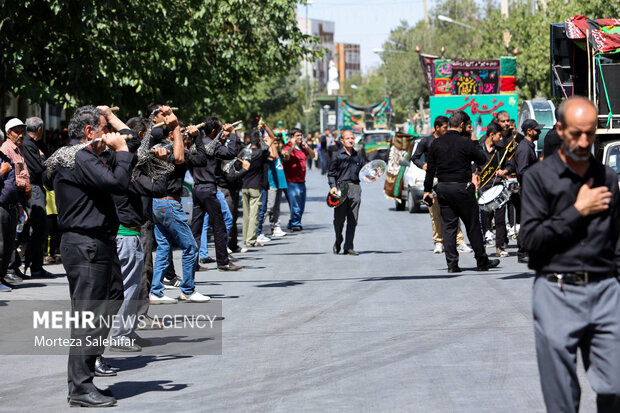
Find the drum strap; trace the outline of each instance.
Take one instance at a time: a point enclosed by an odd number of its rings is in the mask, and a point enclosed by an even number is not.
[[[518,144],[516,141],[516,131],[510,142],[507,146],[505,150],[504,157],[500,163],[500,166],[506,156],[508,156],[508,160],[511,160],[514,156],[515,155]]]
[[[497,150],[494,150],[493,154],[488,162],[483,168],[480,173],[480,182],[481,180],[480,189],[481,189],[487,185],[491,179],[495,176],[495,172],[496,172],[501,162],[495,167],[491,165],[493,161],[498,154]],[[502,160],[503,162],[503,157]]]

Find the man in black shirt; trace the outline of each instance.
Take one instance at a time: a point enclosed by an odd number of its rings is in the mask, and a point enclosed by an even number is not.
[[[86,143],[101,137],[103,142],[94,142],[76,154],[74,168],[58,166],[53,179],[57,205],[59,226],[62,231],[61,250],[70,290],[73,311],[90,311],[94,313],[94,320],[115,315],[123,299],[123,288],[115,242],[119,221],[111,194],[123,194],[127,189],[130,181],[133,158],[119,133],[109,133],[108,122],[103,111],[92,106],[84,106],[75,111],[69,125],[69,132],[72,138]],[[87,345],[86,336],[99,340],[107,337],[110,328],[100,321],[95,321],[95,328],[71,328],[71,337],[82,342],[82,347],[71,347],[68,366],[69,402],[71,406],[101,407],[115,405],[114,397],[104,395],[92,384],[97,356],[103,353],[104,345]],[[115,162],[106,164],[99,156],[107,144],[116,154]]]
[[[479,144],[473,141],[467,135],[472,122],[469,117],[464,111],[454,111],[450,119],[448,132],[432,143],[427,162],[427,171],[424,184],[424,202],[429,206],[435,201],[432,194],[433,180],[437,175],[438,183],[436,188],[437,196],[441,209],[444,250],[448,267],[448,272],[461,272],[458,263],[458,255],[456,247],[456,232],[459,218],[464,222],[467,234],[475,254],[478,271],[485,271],[498,265],[500,260],[489,260],[484,248],[479,217],[479,210],[475,195],[475,188],[471,181],[472,174],[471,169],[472,161],[480,165],[484,164],[486,158]]]
[[[482,193],[488,190],[494,186],[503,184],[501,178],[505,178],[510,171],[506,168],[506,162],[503,148],[497,146],[501,139],[501,126],[492,121],[487,127],[487,136],[481,143],[486,160],[484,166],[475,165],[474,169],[480,180],[478,189]],[[496,243],[496,256],[501,257],[508,257],[508,253],[505,251],[504,244],[506,237],[506,204],[491,213],[481,211],[483,234],[491,227],[487,224],[495,217],[496,233],[495,239]]]
[[[537,358],[544,400],[548,412],[575,412],[579,411],[580,395],[576,361],[578,347],[593,389],[597,394],[597,412],[620,412],[620,288],[618,266],[620,259],[620,197],[616,172],[596,160],[591,154],[597,123],[597,110],[591,102],[581,97],[574,97],[563,102],[559,110],[557,129],[563,141],[559,151],[529,169],[523,177],[523,210],[520,237],[530,256],[529,267],[536,271],[532,297]]]
[[[543,158],[547,158],[557,151],[561,145],[562,140],[557,132],[557,125],[558,113],[559,105],[555,111],[556,124],[554,124],[553,128],[548,132],[544,139]]]
[[[517,148],[513,161],[514,169],[515,167],[518,182],[521,184],[523,180],[523,176],[526,170],[534,164],[538,162],[538,157],[536,156],[535,143],[540,135],[542,129],[544,125],[538,124],[534,119],[529,119],[523,122],[522,127],[525,137]],[[519,263],[528,263],[528,258],[527,253],[524,249],[518,237],[517,239],[518,245],[518,250],[517,254]],[[514,207],[521,207],[521,203],[520,203]]]
[[[434,121],[434,129],[433,133],[422,137],[418,143],[416,149],[411,158],[411,160],[417,167],[426,171],[428,155],[432,142],[437,138],[444,135],[448,130],[448,125],[449,119],[444,116],[437,116]],[[441,222],[441,215],[439,203],[435,203],[429,207],[429,213],[431,220],[433,235],[433,239],[435,247],[433,252],[437,254],[443,253],[443,239],[442,234],[443,230]],[[465,243],[463,235],[459,223],[457,231],[457,250],[460,252],[473,252]]]
[[[229,262],[229,258],[227,250],[227,241],[228,237],[220,202],[217,196],[217,177],[220,173],[222,160],[233,159],[237,153],[234,141],[227,138],[235,132],[231,124],[223,124],[218,117],[211,116],[206,119],[204,129],[206,139],[201,136],[196,137],[196,148],[204,147],[215,139],[219,140],[215,146],[213,153],[206,155],[206,162],[202,165],[197,165],[192,168],[192,172],[195,184],[193,190],[192,232],[196,243],[199,249],[200,246],[205,214],[207,212],[210,226],[213,230],[218,270],[223,271],[237,271],[242,268]]]
[[[42,139],[44,131],[43,120],[37,117],[31,117],[26,120],[26,133],[22,145],[23,154],[29,172],[32,194],[27,207],[29,218],[23,231],[27,237],[25,244],[26,249],[24,263],[26,269],[29,268],[32,277],[51,276],[49,272],[43,269],[44,243],[47,223],[46,196],[43,186],[43,174],[45,170],[43,144]]]
[[[344,255],[358,256],[360,254],[355,251],[353,241],[358,220],[359,210],[361,202],[361,190],[359,178],[359,173],[363,165],[363,158],[361,153],[357,152],[354,148],[355,139],[354,134],[351,130],[343,130],[341,137],[342,148],[335,151],[329,166],[328,179],[330,187],[330,193],[336,196],[338,190],[337,186],[342,183],[348,183],[348,193],[347,197],[343,203],[334,209],[334,217],[333,224],[336,235],[336,239],[333,249],[333,254],[339,254],[343,240],[342,233],[346,218],[347,226],[344,242]]]

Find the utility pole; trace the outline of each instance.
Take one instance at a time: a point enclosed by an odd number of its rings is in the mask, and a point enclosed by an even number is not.
[[[423,0],[424,16],[425,25],[426,24],[428,25],[430,21],[428,11],[427,4],[427,0]]]
[[[508,0],[501,0],[501,13],[505,20],[506,19],[510,16],[509,15]],[[509,31],[505,31],[503,34],[503,41],[506,48],[507,49],[509,49],[511,37],[512,37]]]

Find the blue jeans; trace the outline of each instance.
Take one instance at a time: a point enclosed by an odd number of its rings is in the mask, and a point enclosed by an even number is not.
[[[218,189],[216,193],[216,197],[220,202],[226,228],[227,234],[228,236],[230,234],[230,230],[232,226],[233,218],[227,202],[225,196],[222,191]],[[207,212],[205,212],[203,227],[201,237],[201,244],[199,256],[202,258],[209,258],[209,255],[207,245],[207,232],[209,228],[209,216]]]
[[[301,220],[305,208],[306,194],[306,187],[305,183],[291,182],[287,182],[287,198],[289,202],[290,214],[290,219],[287,227],[289,228],[297,226],[302,227]]]
[[[156,255],[154,263],[153,278],[151,288],[151,293],[161,297],[165,288],[162,282],[164,275],[169,264],[169,254],[172,244],[183,250],[182,261],[183,279],[179,289],[186,295],[193,294],[195,287],[194,282],[196,265],[198,258],[198,248],[189,226],[187,217],[180,203],[174,200],[167,200],[153,199],[153,211],[154,233],[157,244]]]
[[[262,234],[262,229],[267,208],[268,190],[264,189],[262,191],[262,202],[261,206],[259,210],[259,215],[257,232],[257,236]]]

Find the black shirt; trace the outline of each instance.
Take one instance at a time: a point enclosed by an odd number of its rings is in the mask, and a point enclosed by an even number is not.
[[[86,231],[104,234],[116,234],[119,222],[112,194],[122,194],[127,191],[129,185],[134,157],[130,152],[118,152],[113,160],[107,164],[88,147],[76,153],[75,164],[73,170],[59,166],[55,170],[54,180],[55,198],[58,211],[58,226],[63,231]]]
[[[43,183],[42,176],[46,168],[44,164],[45,160],[45,156],[40,154],[39,147],[37,143],[29,134],[25,134],[22,145],[22,149],[24,157],[30,177],[30,184],[35,185],[42,186]]]
[[[338,183],[345,182],[359,184],[359,173],[363,165],[363,158],[361,153],[352,148],[351,156],[347,153],[345,148],[343,146],[333,154],[332,159],[329,165],[328,176],[328,180],[330,187],[335,187]]]
[[[480,165],[484,165],[486,158],[479,144],[453,130],[449,130],[446,134],[434,140],[431,146],[427,160],[427,169],[424,184],[424,192],[431,192],[434,178],[436,176],[439,182],[458,182],[463,183],[471,181],[472,172],[471,167],[472,161]]]
[[[268,148],[266,149],[252,148],[252,156],[250,160],[250,167],[247,173],[243,177],[243,183],[242,188],[246,188],[263,189],[265,186],[265,182],[267,179],[267,160],[269,153]]]
[[[418,143],[415,151],[411,158],[411,160],[418,168],[423,169],[424,162],[421,157],[424,156],[424,160],[428,159],[428,154],[430,150],[430,147],[435,138],[434,134],[430,134],[422,137]]]
[[[217,145],[213,156],[207,156],[204,150],[205,145],[213,141],[211,138],[198,136],[196,140],[196,145],[197,151],[201,148],[205,158],[205,163],[199,166],[192,167],[192,174],[196,185],[197,184],[216,184],[217,177],[221,175],[221,160],[226,160],[233,159],[237,154],[235,138],[226,140],[223,144],[219,144]]]
[[[529,253],[529,267],[539,272],[575,272],[580,271],[603,272],[617,271],[620,254],[619,243],[620,203],[617,175],[612,169],[603,165],[590,156],[590,166],[583,178],[573,172],[562,160],[557,152],[541,162],[531,167],[525,175],[522,188],[522,216],[519,236],[523,246]],[[593,177],[593,187],[607,186],[613,195],[609,210],[583,218],[574,206],[580,187]]]
[[[207,159],[206,153],[203,145],[197,144],[195,154],[190,153],[188,150],[184,150],[184,162],[179,164],[175,163],[173,144],[169,145],[170,152],[168,156],[168,162],[174,164],[174,170],[167,178],[167,185],[166,196],[180,198],[182,194],[183,184],[187,170],[191,167],[198,168],[206,165]],[[200,135],[198,135],[196,140],[199,142]]]
[[[513,161],[518,181],[522,182],[525,171],[532,165],[538,162],[535,149],[535,144],[527,139],[524,139],[517,147]]]
[[[233,190],[237,190],[241,188],[242,183],[238,176],[235,174],[230,175],[223,172],[222,167],[229,161],[221,162],[220,160],[220,166],[215,169],[216,181],[219,187],[225,188]],[[226,145],[234,149],[235,155],[239,153],[242,145],[240,138],[235,134],[231,134],[228,139]],[[236,162],[235,167],[240,163]]]
[[[552,130],[550,130],[545,137],[544,142],[543,155],[544,159],[548,157],[558,150],[561,145],[562,141],[558,133],[557,132],[555,124]]]
[[[139,169],[134,172],[134,177],[130,183],[128,190],[125,194],[112,194],[116,207],[120,223],[126,227],[139,227],[145,223],[147,219],[151,219],[151,215],[145,215],[145,211],[144,198],[150,204],[151,198],[157,198],[165,196],[167,179],[163,177],[156,181],[145,175]]]

